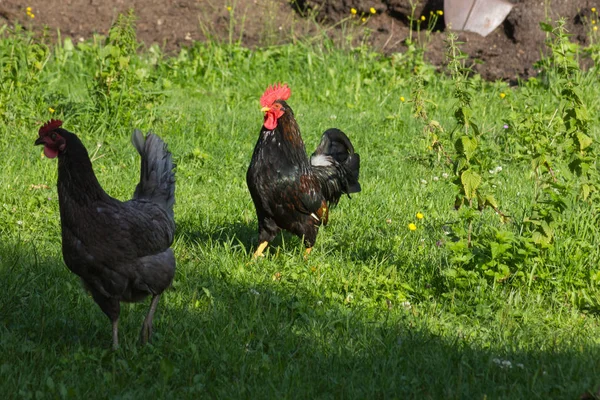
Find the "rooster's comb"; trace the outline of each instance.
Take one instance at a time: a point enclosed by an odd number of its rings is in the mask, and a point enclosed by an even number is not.
[[[269,86],[262,95],[260,99],[260,103],[262,107],[266,107],[271,105],[277,100],[287,100],[291,95],[291,91],[289,87],[285,84],[278,83]]]
[[[62,121],[58,120],[51,119],[51,120],[45,123],[39,130],[39,134],[40,136],[44,134],[48,133],[60,127],[63,123]]]

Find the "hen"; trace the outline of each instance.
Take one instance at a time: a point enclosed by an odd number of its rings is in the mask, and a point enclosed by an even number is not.
[[[174,165],[165,143],[156,135],[149,133],[146,137],[137,129],[132,136],[132,143],[141,156],[141,175],[132,200],[122,202],[109,196],[101,187],[94,173],[87,150],[76,135],[61,128],[62,121],[51,120],[40,128],[36,145],[44,145],[44,154],[49,158],[58,157],[58,181],[57,186],[61,221],[63,258],[68,268],[79,276],[95,301],[112,322],[113,348],[118,348],[118,322],[120,311],[120,302],[138,302],[151,294],[152,300],[148,313],[143,323],[140,337],[143,344],[151,338],[153,317],[161,294],[172,283],[176,263],[171,246],[174,237],[175,227],[173,210],[175,185]]]
[[[303,238],[306,249],[305,258],[310,253],[315,242],[320,224],[327,224],[329,208],[337,204],[342,195],[360,192],[361,188],[358,181],[360,159],[347,136],[340,129],[328,129],[323,133],[320,144],[309,159],[306,154],[299,128],[291,108],[285,101],[291,96],[291,90],[285,85],[277,84],[267,88],[260,100],[262,110],[265,114],[264,123],[245,178],[255,206],[258,219],[259,246],[254,254],[254,258],[261,256],[265,248],[282,228]]]

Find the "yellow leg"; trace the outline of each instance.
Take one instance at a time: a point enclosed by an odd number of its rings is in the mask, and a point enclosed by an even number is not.
[[[253,256],[253,259],[256,259],[261,256],[265,256],[263,254],[264,249],[267,247],[268,243],[269,242],[265,241],[261,243],[260,244],[258,248],[255,252]]]
[[[312,250],[312,247],[308,248],[307,247],[305,251],[304,258],[305,260],[309,258],[308,257]]]

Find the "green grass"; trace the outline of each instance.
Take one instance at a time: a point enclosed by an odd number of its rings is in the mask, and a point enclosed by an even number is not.
[[[250,50],[211,43],[197,45],[170,59],[154,47],[133,58],[128,68],[141,78],[103,102],[91,95],[100,45],[59,46],[45,53],[22,34],[8,34],[0,42],[0,62],[5,70],[14,65],[15,80],[4,75],[0,95],[0,145],[3,150],[0,179],[0,391],[12,398],[444,398],[573,398],[600,385],[600,325],[597,310],[572,299],[576,292],[598,299],[598,228],[595,202],[571,206],[565,213],[565,229],[536,268],[537,280],[496,281],[483,275],[461,284],[448,278],[447,269],[457,266],[447,245],[453,236],[445,234],[460,221],[453,208],[455,188],[444,174],[453,172],[442,163],[432,162],[422,132],[422,123],[413,117],[410,100],[415,80],[411,69],[365,50],[339,51],[324,43],[290,45]],[[154,343],[140,347],[137,337],[148,304],[123,305],[120,323],[121,349],[110,351],[110,323],[61,260],[56,161],[45,159],[33,144],[40,124],[51,117],[63,119],[65,128],[78,134],[94,158],[95,172],[107,193],[124,200],[130,198],[139,176],[139,161],[129,139],[133,128],[154,131],[168,142],[177,164],[176,241],[177,271],[172,288],[162,296],[155,322]],[[361,156],[361,193],[342,199],[306,262],[300,240],[284,233],[269,247],[266,258],[253,262],[250,257],[257,244],[256,219],[244,177],[262,122],[258,100],[268,83],[287,81],[293,92],[290,100],[310,153],[325,129],[336,125],[347,133]],[[526,95],[535,100],[540,112],[551,115],[561,100],[548,86],[532,83],[514,88],[475,79],[474,112],[489,142],[487,146],[503,169],[497,179],[496,195],[503,211],[518,221],[531,207],[534,186],[528,165],[512,158],[503,123],[523,109]],[[442,75],[427,74],[425,89],[428,114],[449,130],[453,127],[453,82]],[[500,228],[519,233],[517,222],[502,224],[495,213],[485,210],[474,227],[483,237]],[[583,94],[590,110],[598,110],[598,97],[591,91]],[[599,84],[594,72],[584,76],[590,86]],[[599,117],[594,113],[592,131],[598,139]],[[419,226],[413,233],[406,226],[412,221]],[[416,221],[417,211],[426,216]]]

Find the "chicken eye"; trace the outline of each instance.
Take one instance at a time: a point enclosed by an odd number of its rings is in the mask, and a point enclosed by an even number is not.
[[[57,134],[54,132],[53,132],[50,137],[52,137],[50,138],[54,141],[56,140]]]

